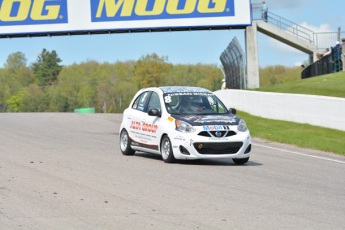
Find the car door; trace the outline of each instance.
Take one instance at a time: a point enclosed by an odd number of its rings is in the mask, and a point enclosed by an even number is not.
[[[147,112],[144,120],[143,127],[143,132],[147,138],[148,144],[147,148],[151,149],[152,150],[158,151],[159,149],[160,136],[161,136],[160,132],[161,128],[161,117],[159,116],[152,116],[148,115],[149,110],[152,109],[157,109],[161,115],[162,110],[162,106],[161,104],[159,95],[155,92],[152,92],[147,107]]]
[[[131,111],[128,115],[130,120],[129,134],[131,138],[134,145],[141,147],[145,147],[148,143],[146,135],[146,133],[143,128],[144,127],[143,125],[147,116],[147,104],[150,98],[150,96],[152,92],[150,91],[145,91],[136,98],[131,107]]]

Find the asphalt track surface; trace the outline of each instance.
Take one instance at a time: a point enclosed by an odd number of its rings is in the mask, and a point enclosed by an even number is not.
[[[231,160],[214,160],[182,161],[172,164],[165,164],[159,156],[146,153],[139,153],[133,156],[123,156],[119,149],[119,127],[122,114],[24,113],[17,114],[3,113],[0,117],[0,229],[24,229],[43,230],[64,229],[231,229],[345,229],[345,157],[323,152],[308,150],[257,139],[253,139],[252,155],[248,164],[241,166],[234,165]]]

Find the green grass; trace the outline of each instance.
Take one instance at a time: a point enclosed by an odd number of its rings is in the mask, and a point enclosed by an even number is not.
[[[241,111],[237,111],[237,115],[242,118],[246,122],[252,137],[257,137],[271,141],[289,144],[301,147],[335,153],[341,155],[345,155],[345,132],[337,130],[304,124],[302,124],[277,120],[273,120],[251,115]]]
[[[282,93],[303,94],[325,96],[338,97],[345,98],[345,71],[333,74],[329,74],[311,78],[283,83],[275,85],[262,87],[258,89],[255,89],[255,91],[272,92]]]

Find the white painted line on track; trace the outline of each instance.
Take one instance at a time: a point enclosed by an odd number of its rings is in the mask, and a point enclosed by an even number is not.
[[[315,155],[306,154],[298,152],[291,151],[278,148],[268,146],[257,144],[251,143],[255,146],[257,146],[265,148],[277,150],[281,151],[295,154],[309,157],[320,159],[324,160],[331,161],[339,163],[345,164],[345,161],[341,161],[329,158],[314,156]]]

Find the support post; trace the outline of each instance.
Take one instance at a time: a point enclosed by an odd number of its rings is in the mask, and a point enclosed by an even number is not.
[[[247,68],[247,80],[248,82],[247,87],[250,89],[258,88],[260,87],[259,74],[258,51],[257,34],[257,24],[256,22],[252,22],[252,26],[247,26],[245,32],[246,46]]]

